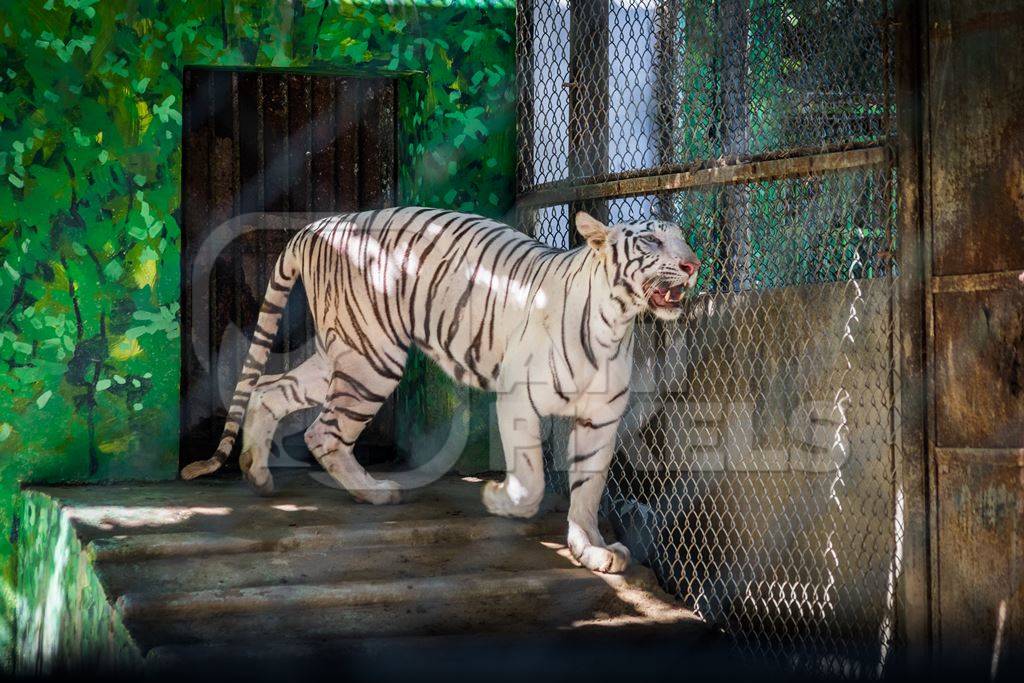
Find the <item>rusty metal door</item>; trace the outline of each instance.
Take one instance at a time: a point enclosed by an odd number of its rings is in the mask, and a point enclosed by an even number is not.
[[[208,457],[215,450],[273,264],[290,236],[313,218],[327,214],[392,206],[396,192],[394,80],[342,77],[273,71],[234,71],[187,67],[184,71],[182,309],[183,343],[181,394],[182,410],[181,465]],[[301,282],[292,292],[266,372],[271,373],[294,367],[312,352],[313,333]],[[388,401],[361,437],[356,452],[364,460],[390,457],[394,443],[394,402]],[[292,461],[313,463],[301,436],[303,416],[298,416],[279,430],[290,435],[277,443],[274,453],[285,450]],[[271,467],[284,460],[271,458]]]
[[[932,495],[931,622],[940,657],[970,665],[973,674],[997,676],[1011,667],[1024,667],[1024,439],[1024,288],[1017,277],[1024,269],[1024,2],[1019,0],[930,0],[927,4],[925,130],[925,179],[926,299],[930,390],[928,438]]]

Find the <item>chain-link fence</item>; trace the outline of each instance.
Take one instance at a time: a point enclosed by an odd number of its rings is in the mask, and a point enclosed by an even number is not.
[[[662,583],[749,652],[780,657],[801,668],[853,676],[876,675],[884,669],[895,639],[895,595],[900,568],[901,508],[895,480],[899,455],[895,307],[896,219],[888,2],[873,0],[521,0],[518,19],[520,94],[519,225],[547,243],[566,248],[575,242],[570,216],[581,208],[612,222],[659,217],[680,223],[703,264],[697,291],[679,323],[638,322],[632,404],[621,429],[619,451],[610,478],[604,509],[637,558],[653,567]],[[548,450],[550,482],[564,488],[566,425],[555,422]]]

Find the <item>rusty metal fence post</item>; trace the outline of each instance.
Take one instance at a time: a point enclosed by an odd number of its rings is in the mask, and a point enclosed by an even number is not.
[[[925,81],[924,76],[925,44],[921,27],[926,25],[926,3],[915,0],[898,0],[894,14],[896,94],[899,216],[898,223],[901,245],[899,256],[900,277],[898,295],[900,355],[900,409],[903,460],[898,479],[904,502],[904,546],[903,577],[898,594],[900,637],[905,649],[905,662],[914,669],[922,669],[931,660],[931,626],[930,552],[929,455],[927,451],[927,390],[925,378],[925,289],[927,262],[925,251],[922,187],[924,176],[923,150]]]

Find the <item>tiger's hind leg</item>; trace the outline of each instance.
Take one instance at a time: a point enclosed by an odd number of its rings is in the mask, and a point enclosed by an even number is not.
[[[305,433],[305,439],[310,450],[331,477],[360,501],[375,504],[397,503],[400,499],[398,485],[392,481],[375,479],[357,462],[353,454],[353,448],[358,437],[399,383],[400,375],[390,372],[382,374],[365,358],[350,349],[334,363],[324,410]],[[405,360],[405,352],[398,349],[389,349],[389,364],[401,367]]]
[[[320,406],[324,403],[330,379],[330,365],[322,352],[317,352],[290,372],[277,375],[264,376],[255,387],[249,401],[244,424],[242,452],[240,458],[240,465],[246,479],[259,494],[268,495],[273,492],[273,479],[268,466],[268,461],[274,434],[279,423],[285,416],[302,409]]]

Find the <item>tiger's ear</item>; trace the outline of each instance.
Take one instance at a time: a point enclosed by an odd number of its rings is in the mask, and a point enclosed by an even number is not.
[[[611,230],[605,225],[587,213],[580,211],[575,216],[576,229],[594,251],[601,251],[608,243]]]

